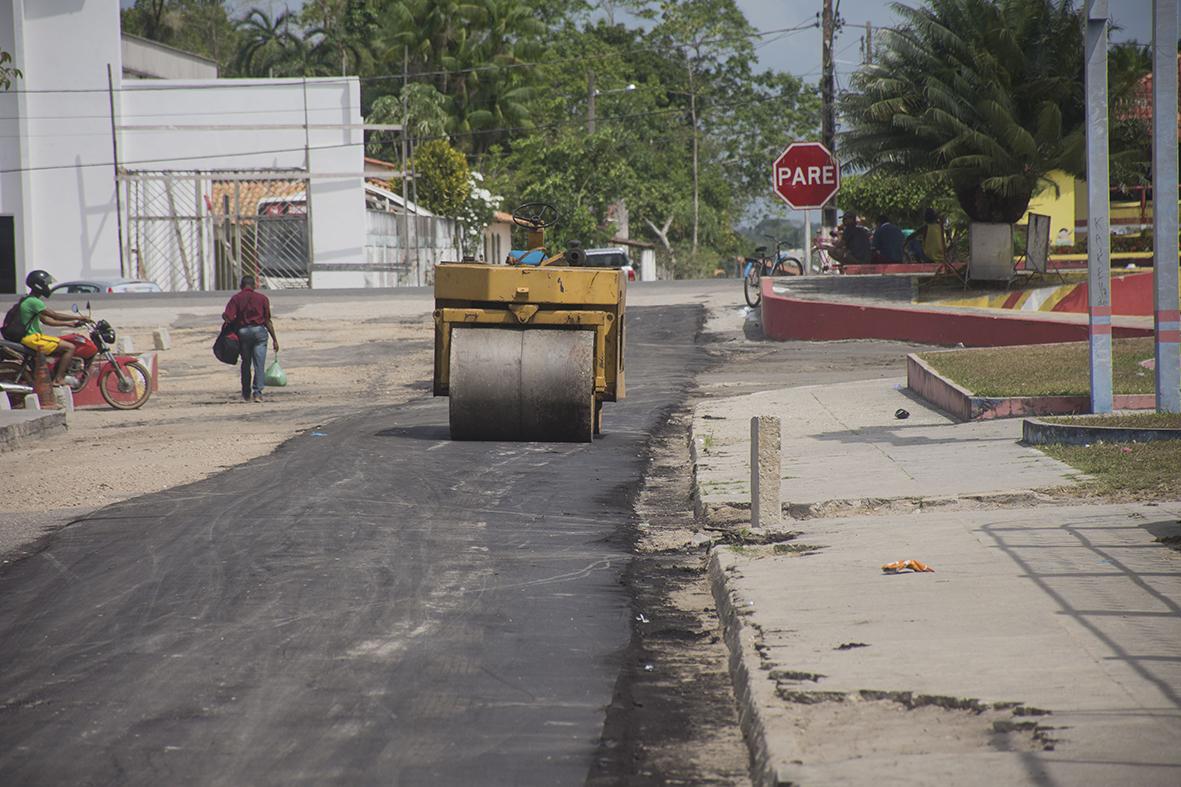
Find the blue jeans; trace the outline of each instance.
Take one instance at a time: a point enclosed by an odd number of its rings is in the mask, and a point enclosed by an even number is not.
[[[236,331],[239,337],[241,364],[241,386],[243,399],[250,399],[252,395],[261,395],[265,382],[265,369],[268,333],[265,326],[243,326]],[[253,366],[253,386],[251,374]]]

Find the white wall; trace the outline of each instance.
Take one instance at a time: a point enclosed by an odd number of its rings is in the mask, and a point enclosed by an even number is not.
[[[218,77],[217,62],[145,39],[125,34],[121,38],[122,69],[126,77],[135,78],[192,79],[213,79]]]
[[[16,94],[3,97],[0,110],[6,118],[17,114],[16,130],[20,138],[0,138],[0,170],[25,170],[17,173],[5,172],[0,187],[0,213],[14,213],[17,224],[18,281],[28,269],[43,267],[59,278],[93,272],[118,271],[107,69],[111,63],[116,80],[121,72],[117,1],[87,2],[80,0],[7,0],[5,11],[11,18],[0,30],[10,31],[15,64],[25,75],[15,84]],[[13,128],[10,121],[4,122],[5,132]]]
[[[15,92],[0,92],[0,215],[15,215],[15,252],[18,266],[16,271],[18,290],[23,283],[24,269],[20,262],[23,258],[26,244],[24,237],[21,206],[24,192],[23,179],[21,172],[22,150],[20,145],[16,143],[21,127],[20,117],[23,113],[21,108],[22,94]],[[14,25],[13,8],[11,2],[0,1],[0,49],[13,55],[17,63],[23,62]],[[19,79],[12,88],[18,89],[23,85]]]
[[[0,95],[0,214],[14,214],[17,225],[18,281],[32,268],[46,268],[58,279],[120,275],[117,213],[107,66],[111,66],[115,82],[115,119],[118,130],[119,162],[127,169],[170,170],[307,167],[313,173],[356,173],[349,177],[314,178],[311,186],[313,281],[318,267],[364,263],[365,232],[362,181],[363,148],[361,128],[310,129],[306,140],[311,154],[305,157],[305,112],[308,124],[361,124],[359,86],[357,79],[307,80],[288,80],[122,81],[118,0],[0,0],[0,46],[11,52],[24,75],[15,92]],[[363,276],[340,278],[340,286],[364,286]],[[213,130],[192,127],[230,124],[256,127]],[[299,128],[261,129],[256,126],[277,124]],[[144,126],[174,125],[167,131]]]
[[[318,285],[316,273],[336,265],[354,266],[365,261],[365,236],[362,133],[360,128],[339,128],[343,124],[361,124],[359,82],[355,78],[284,80],[128,81],[122,86],[120,164],[131,170],[307,169],[312,175],[311,231],[314,285]],[[338,286],[366,286],[363,276],[345,277]],[[305,156],[305,95],[308,150]],[[332,125],[336,128],[315,128],[319,125]]]

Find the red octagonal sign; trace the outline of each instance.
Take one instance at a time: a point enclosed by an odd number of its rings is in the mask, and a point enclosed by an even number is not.
[[[773,164],[772,182],[774,191],[791,207],[799,210],[822,208],[840,189],[840,168],[836,159],[824,145],[818,142],[797,142],[789,145]]]

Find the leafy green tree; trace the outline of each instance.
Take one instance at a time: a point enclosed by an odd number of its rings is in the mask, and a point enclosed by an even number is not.
[[[841,104],[849,129],[839,142],[846,164],[889,173],[947,179],[966,214],[974,221],[1015,223],[1025,212],[1032,194],[1048,182],[1045,175],[1054,170],[1081,173],[1084,149],[1082,62],[1083,23],[1071,0],[926,0],[922,8],[891,4],[902,23],[897,29],[881,31],[878,61],[855,74],[851,91]]]
[[[315,57],[338,68],[340,75],[360,73],[373,59],[372,44],[379,30],[377,14],[369,0],[309,0],[299,17],[308,28],[303,38],[314,41]]]
[[[170,4],[169,0],[136,0],[132,6],[121,11],[121,23],[122,31],[127,33],[167,44],[175,33],[175,20],[172,14],[167,14]]]
[[[692,167],[692,202],[691,253],[697,255],[700,238],[700,221],[702,130],[706,103],[713,94],[713,78],[723,73],[741,78],[748,75],[753,52],[750,36],[753,30],[733,0],[665,0],[661,5],[661,19],[653,32],[656,38],[665,42],[684,59],[684,92],[688,98],[688,116],[690,128]]]
[[[472,185],[469,166],[463,154],[451,146],[447,141],[435,139],[425,142],[418,146],[413,159],[413,166],[419,200],[423,206],[440,215],[453,218],[457,217],[471,193]]]
[[[382,96],[373,103],[367,122],[386,124],[401,124],[410,141],[444,138],[450,120],[446,107],[447,99],[430,84],[422,83],[412,83],[403,88],[406,99],[406,111],[404,115],[401,94]],[[367,144],[367,150],[371,155],[392,160],[400,157],[400,143],[393,134],[373,134]]]
[[[837,205],[843,211],[853,211],[871,221],[884,214],[901,226],[917,227],[923,223],[923,213],[926,208],[934,208],[939,215],[947,218],[954,224],[962,224],[965,219],[950,185],[944,180],[920,179],[880,173],[861,175],[849,175],[842,178],[841,188],[837,195]]]
[[[223,73],[232,71],[238,47],[237,29],[225,0],[137,0],[131,7],[123,10],[121,17],[122,31],[162,43],[215,60]]]
[[[1153,71],[1150,52],[1136,43],[1114,45],[1109,52],[1108,84],[1110,110],[1109,114],[1110,180],[1113,185],[1124,188],[1151,185],[1152,137],[1151,121],[1143,111],[1146,107],[1137,106],[1138,92],[1142,80]]]

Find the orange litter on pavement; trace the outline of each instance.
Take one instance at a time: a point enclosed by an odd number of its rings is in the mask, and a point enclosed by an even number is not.
[[[919,572],[934,572],[935,569],[926,564],[916,560],[910,559],[905,560],[901,560],[886,564],[881,567],[883,572],[891,574],[903,573],[908,571]]]

